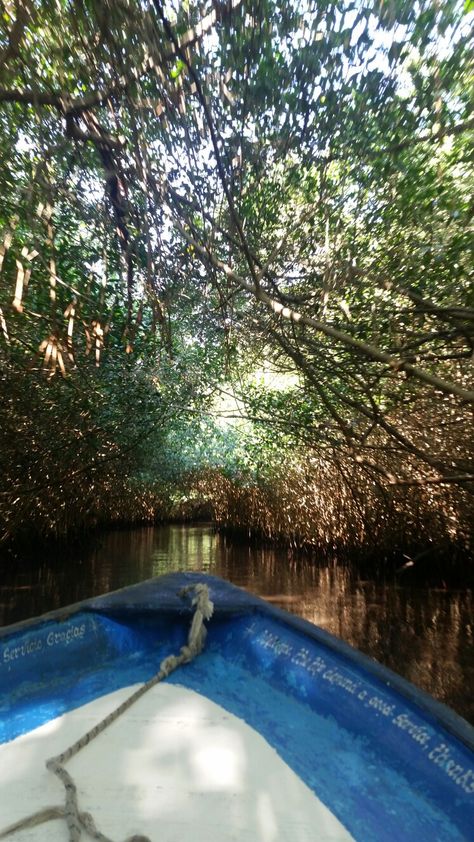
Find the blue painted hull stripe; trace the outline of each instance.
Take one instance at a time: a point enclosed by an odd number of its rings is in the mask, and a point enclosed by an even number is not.
[[[284,612],[269,611],[265,605],[228,585],[211,580],[220,609],[211,623],[206,652],[170,680],[200,692],[243,719],[263,736],[360,842],[399,840],[469,840],[474,826],[474,768],[468,723],[463,723],[459,736],[452,736],[459,719],[448,717],[447,728],[440,725],[440,705],[417,704],[417,691],[402,694],[388,671],[372,669],[365,658],[354,657],[353,650],[320,634],[308,633],[307,624],[289,622]],[[89,601],[73,611],[50,616],[41,622],[22,624],[0,633],[0,741],[7,741],[63,713],[115,689],[145,680],[155,673],[163,656],[178,650],[186,638],[190,608],[176,597],[177,584],[189,583],[189,576],[167,578],[160,598],[160,580],[98,600]]]

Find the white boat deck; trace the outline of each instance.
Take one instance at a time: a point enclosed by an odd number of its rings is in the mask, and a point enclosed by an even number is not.
[[[347,842],[353,837],[286,764],[260,735],[242,721],[201,695],[179,686],[163,683],[154,687],[121,717],[65,765],[77,784],[80,809],[91,813],[99,830],[118,842],[134,834],[146,835],[154,842]],[[110,694],[56,719],[0,747],[0,832],[7,826],[45,807],[64,805],[64,789],[59,779],[45,768],[45,761],[65,749],[113,709],[135,689],[129,687]],[[7,838],[15,842],[68,842],[68,830],[62,818],[28,829],[24,829]]]

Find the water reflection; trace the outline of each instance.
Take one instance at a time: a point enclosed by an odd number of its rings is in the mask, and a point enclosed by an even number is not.
[[[35,564],[19,560],[1,565],[0,624],[6,624],[173,570],[202,570],[219,576],[262,596],[328,630],[390,667],[452,707],[468,719],[474,722],[474,665],[472,657],[473,601],[471,592],[411,588],[362,580],[348,568],[337,566],[318,566],[305,559],[292,560],[284,550],[251,547],[233,543],[210,527],[174,525],[160,528],[148,527],[125,531],[115,531],[102,535],[89,550],[72,551],[70,556],[35,559]]]

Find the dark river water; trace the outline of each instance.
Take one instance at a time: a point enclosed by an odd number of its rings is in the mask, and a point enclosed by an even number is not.
[[[34,564],[19,558],[0,561],[0,625],[12,623],[85,598],[112,590],[167,572],[178,570],[200,570],[220,576],[320,626],[385,664],[451,707],[474,724],[473,592],[469,591],[426,589],[360,579],[352,569],[338,565],[323,566],[302,558],[291,558],[284,549],[256,548],[233,542],[207,525],[172,525],[158,528],[149,527],[108,532],[96,537],[91,547],[35,559]]]

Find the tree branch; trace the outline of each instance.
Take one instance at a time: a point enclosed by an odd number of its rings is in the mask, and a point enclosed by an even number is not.
[[[364,356],[372,360],[385,363],[395,372],[404,371],[448,395],[454,395],[470,403],[474,403],[474,391],[465,389],[455,383],[448,381],[421,369],[402,359],[398,359],[379,348],[330,325],[298,312],[289,307],[282,304],[271,297],[260,287],[240,276],[226,264],[215,256],[209,247],[205,248],[190,235],[179,221],[173,219],[173,224],[182,235],[196,250],[206,262],[210,262],[231,280],[250,293],[276,315],[293,322],[310,327],[332,339],[358,352]]]

